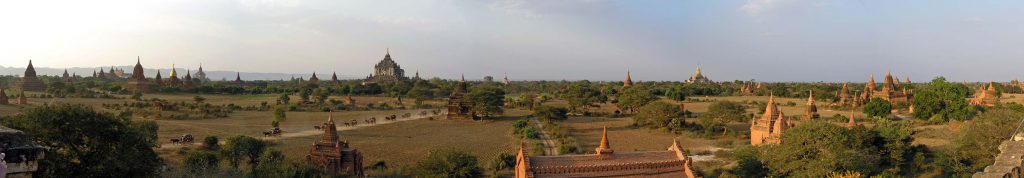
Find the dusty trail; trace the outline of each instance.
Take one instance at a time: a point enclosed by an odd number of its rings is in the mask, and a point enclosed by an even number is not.
[[[552,155],[558,155],[559,153],[557,149],[558,145],[555,141],[551,139],[549,135],[544,131],[543,126],[537,119],[531,119],[532,122],[536,123],[536,124],[538,128],[541,133],[541,139],[542,143],[544,146],[544,154],[549,156]]]
[[[437,116],[441,116],[447,113],[443,111],[435,115],[415,115],[408,118],[399,118],[395,120],[391,121],[386,120],[382,119],[373,124],[364,124],[362,123],[355,126],[348,126],[342,125],[338,122],[336,122],[336,129],[339,131],[352,130],[360,128],[400,122],[404,121],[408,121],[415,120]],[[319,135],[323,134],[323,130],[309,129],[300,131],[292,132],[287,131],[279,136],[259,136],[255,138],[263,140],[278,140],[290,138],[301,137],[306,137]],[[166,143],[161,145],[160,145],[159,149],[176,149],[185,146],[185,144],[178,144]],[[200,146],[201,142],[200,138],[196,138],[197,140],[193,142],[190,146]],[[221,145],[225,143],[225,141],[221,141]],[[382,116],[378,118],[385,118]],[[179,122],[174,124],[180,124]]]

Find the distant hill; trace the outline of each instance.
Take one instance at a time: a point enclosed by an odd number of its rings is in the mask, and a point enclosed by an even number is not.
[[[244,72],[240,72],[241,78],[244,80],[287,80],[292,77],[308,79],[311,74],[289,73],[266,73]],[[217,81],[224,79],[227,80],[234,80],[236,76],[236,71],[214,71],[204,70],[210,80]],[[42,75],[57,76],[62,75],[65,69],[41,67],[35,66],[37,75]],[[91,76],[94,71],[99,72],[100,68],[87,68],[76,67],[72,68],[67,68],[68,74],[76,74],[82,76]],[[0,75],[16,75],[20,76],[24,74],[25,67],[14,67],[0,66]],[[145,68],[145,76],[149,78],[154,78],[158,69],[149,68]],[[133,70],[133,66],[112,66],[116,69],[123,69],[127,74]],[[339,74],[339,79],[361,79],[361,77]],[[316,75],[322,80],[329,80],[331,75],[330,73],[325,74],[319,73]],[[159,69],[161,76],[165,78],[169,75],[170,69]],[[177,68],[179,77],[183,77],[186,71],[184,68]],[[108,72],[112,67],[106,67],[101,70]]]

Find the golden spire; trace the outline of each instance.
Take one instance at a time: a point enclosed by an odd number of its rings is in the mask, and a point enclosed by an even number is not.
[[[695,76],[697,76],[701,75],[701,71],[700,64],[698,64],[696,69]]]
[[[170,78],[175,78],[177,76],[175,66],[176,65],[172,64],[172,69],[169,75]]]

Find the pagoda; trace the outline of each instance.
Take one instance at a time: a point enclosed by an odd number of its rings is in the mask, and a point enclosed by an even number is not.
[[[365,177],[363,166],[363,155],[357,150],[349,147],[349,143],[345,141],[341,141],[337,132],[336,126],[333,120],[333,113],[331,113],[327,121],[320,126],[324,132],[320,141],[314,143],[306,156],[308,160],[318,166],[325,168],[328,173],[333,174],[343,173],[350,176],[361,177]]]
[[[975,92],[975,96],[969,101],[971,105],[981,106],[992,107],[999,103],[999,93],[994,86],[992,81],[990,82],[987,88],[983,86],[978,89],[979,90]]]
[[[751,145],[772,144],[781,143],[781,135],[790,125],[782,112],[780,112],[777,105],[774,100],[774,96],[770,94],[769,100],[766,106],[764,114],[758,118],[753,118],[751,122],[750,135],[751,133],[750,139]]]
[[[162,80],[163,82],[161,75],[161,71],[158,69],[156,73],[156,75],[154,79],[154,82],[151,82],[155,85],[160,86],[162,85]]]
[[[632,86],[633,84],[632,80],[631,79],[631,75],[629,70],[627,70],[627,74],[626,78],[623,82],[623,84],[622,88],[624,89]]]
[[[340,83],[336,74],[336,72],[332,73],[331,79],[331,83],[336,84]]]
[[[135,91],[142,92],[149,92],[151,88],[151,84],[147,78],[145,78],[143,65],[142,67],[140,60],[137,57],[137,63],[134,67],[131,77],[123,84],[122,88],[128,91],[135,92]]]
[[[198,70],[195,74],[195,76],[194,78],[196,83],[201,83],[208,82],[210,81],[205,72],[203,71],[202,64],[200,64]]]
[[[27,96],[24,92],[24,91],[25,90],[21,91],[19,96],[18,96],[16,100],[17,100],[17,104],[22,105],[28,105]]]
[[[804,122],[820,118],[820,116],[817,112],[817,108],[814,102],[813,91],[809,91],[809,95],[808,99],[807,104],[803,118]]]
[[[450,96],[447,104],[448,108],[447,119],[468,120],[473,120],[473,115],[470,111],[470,105],[472,104],[464,100],[464,96],[467,92],[467,88],[465,80],[463,74],[458,84],[452,92]]]
[[[882,86],[881,91],[877,91],[876,85],[873,74],[872,74],[870,79],[865,88],[864,92],[859,103],[857,104],[863,104],[867,102],[872,98],[880,98],[890,102],[891,104],[895,105],[900,102],[912,102],[913,96],[912,90],[901,86],[896,85],[899,83],[898,78],[892,76],[891,72],[887,72]]]
[[[663,178],[695,178],[699,176],[693,168],[693,161],[686,152],[676,140],[666,150],[658,151],[622,152],[614,152],[609,143],[607,135],[607,128],[604,128],[600,145],[594,154],[547,156],[529,156],[525,143],[520,144],[516,158],[514,170],[514,178],[565,178],[588,177],[622,177],[639,178],[644,177]]]
[[[366,83],[374,83],[387,82],[394,81],[405,80],[408,78],[404,75],[404,71],[391,57],[388,49],[387,48],[385,57],[378,63],[374,67],[374,73],[366,78]]]
[[[46,91],[46,86],[37,76],[31,60],[30,61],[24,73],[24,76],[18,81],[16,83],[17,88],[23,91]]]
[[[181,81],[178,79],[176,70],[173,64],[172,63],[172,68],[167,79],[166,78],[165,84],[166,86],[171,87],[177,86],[181,84]]]
[[[191,88],[193,85],[193,78],[191,77],[191,73],[189,69],[187,69],[186,75],[185,77],[181,79],[182,83],[182,87],[185,88]]]
[[[684,82],[686,83],[711,83],[712,81],[702,74],[701,70],[700,65],[698,65],[694,74],[690,76],[691,77]]]
[[[315,72],[314,71],[306,84],[313,87],[318,87],[319,85],[319,78],[317,77]]]
[[[9,104],[9,99],[7,95],[4,90],[5,90],[4,88],[0,87],[0,105],[5,105]]]
[[[509,85],[510,81],[509,81],[507,73],[504,73],[503,76],[502,85],[505,86]],[[418,70],[417,72],[417,77],[415,78],[419,78],[418,75]]]

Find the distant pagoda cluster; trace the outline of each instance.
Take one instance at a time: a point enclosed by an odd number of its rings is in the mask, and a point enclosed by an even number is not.
[[[908,77],[905,81],[905,85],[900,85],[901,83],[898,78],[891,75],[891,72],[887,72],[884,82],[882,85],[881,90],[878,90],[874,77],[872,74],[861,93],[852,93],[847,83],[844,83],[841,90],[836,95],[838,99],[835,105],[842,106],[857,107],[865,104],[873,98],[879,98],[888,101],[894,105],[901,102],[911,103],[913,99],[913,89],[909,88],[911,83]]]
[[[972,105],[981,106],[992,107],[999,103],[999,97],[1000,99],[999,93],[994,86],[994,82],[989,82],[986,88],[984,85],[978,88],[978,90],[973,94],[975,94],[973,98],[971,98],[970,103]]]

